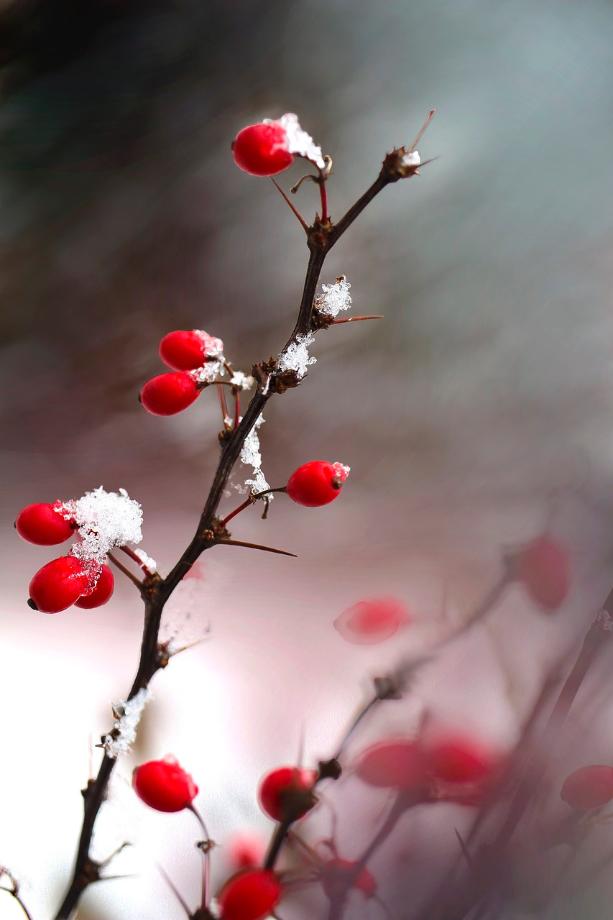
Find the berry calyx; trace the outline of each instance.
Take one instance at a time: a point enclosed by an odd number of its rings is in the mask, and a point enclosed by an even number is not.
[[[110,568],[106,565],[102,565],[100,573],[93,589],[90,593],[83,595],[75,602],[75,606],[84,609],[92,609],[103,605],[108,602],[112,595],[114,590],[114,577]]]
[[[165,373],[154,377],[145,383],[140,394],[140,400],[144,408],[151,414],[161,416],[169,416],[184,410],[196,400],[200,393],[200,389],[191,374],[185,371],[179,371],[172,373]]]
[[[363,782],[375,787],[413,793],[417,796],[425,795],[429,779],[427,765],[420,744],[413,740],[398,739],[379,742],[366,749],[359,757],[356,767],[356,774]]]
[[[333,463],[319,460],[313,460],[302,465],[290,476],[286,488],[288,496],[297,503],[309,507],[317,507],[325,505],[335,500],[338,496],[350,472],[350,468],[338,462]]]
[[[63,542],[72,536],[75,528],[74,523],[62,515],[62,502],[30,504],[21,510],[15,522],[15,527],[19,535],[26,541],[39,545],[55,545]]]
[[[73,556],[62,556],[48,563],[39,570],[32,579],[29,586],[29,604],[32,608],[45,613],[54,613],[62,611],[74,604],[82,594],[86,593],[90,584],[91,570],[80,560]]]
[[[159,811],[168,813],[180,811],[191,806],[193,800],[198,793],[198,787],[190,776],[178,763],[173,757],[167,757],[163,759],[147,762],[134,769],[132,781],[133,787],[140,799],[149,806]]]
[[[177,330],[169,333],[162,338],[159,348],[160,357],[168,366],[178,371],[196,369],[202,366],[208,358],[217,357],[223,353],[223,343],[220,339],[210,336],[202,330]]]
[[[569,593],[571,580],[571,565],[569,556],[565,547],[551,537],[545,534],[533,541],[520,552],[514,560],[516,576],[534,602],[546,611],[554,611],[560,607]]]
[[[280,882],[273,871],[260,869],[247,869],[235,875],[226,882],[218,896],[221,920],[262,920],[271,913],[280,900],[282,891]]]
[[[275,821],[288,820],[294,821],[303,816],[312,808],[316,801],[313,791],[313,786],[317,777],[317,771],[288,766],[275,769],[267,774],[261,781],[258,794],[260,804],[264,812]]]
[[[279,173],[286,169],[292,164],[294,157],[289,148],[289,139],[286,129],[280,122],[270,121],[250,125],[242,129],[235,138],[232,144],[232,152],[235,163],[241,169],[251,175],[258,176],[271,176]]]
[[[162,760],[151,760],[135,768],[132,774],[132,785],[138,797],[147,805],[155,810],[168,812],[179,811],[189,807],[198,794],[198,787],[191,777],[177,762],[174,757],[166,757]]]
[[[335,858],[326,862],[321,871],[321,883],[325,893],[331,901],[335,901],[345,895],[349,887],[360,891],[368,899],[376,895],[378,886],[375,878],[366,866],[360,866],[358,862],[340,858]]]
[[[590,765],[579,768],[565,778],[561,791],[561,799],[574,809],[584,811],[602,807],[613,799],[613,768],[603,765]]]

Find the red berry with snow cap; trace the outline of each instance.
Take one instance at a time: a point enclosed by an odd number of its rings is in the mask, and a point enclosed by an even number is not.
[[[149,380],[143,387],[140,394],[140,400],[144,408],[151,414],[161,416],[169,416],[181,412],[192,404],[200,394],[200,390],[193,376],[184,370],[179,372],[161,374]]]
[[[280,821],[286,818],[296,820],[306,814],[315,803],[315,797],[312,791],[317,775],[316,771],[294,767],[286,766],[274,770],[267,774],[260,783],[259,792],[259,801],[264,812],[276,821]]]
[[[209,357],[215,357],[223,353],[223,342],[201,330],[177,330],[167,334],[160,342],[159,351],[161,359],[170,367],[177,371],[197,369],[203,365]]]
[[[103,605],[108,602],[112,595],[114,590],[114,577],[112,572],[107,565],[102,565],[100,573],[92,590],[87,594],[82,595],[75,603],[75,606],[84,609],[92,609]]]
[[[604,806],[613,799],[613,768],[603,765],[590,765],[579,768],[565,778],[561,791],[561,797],[568,805],[577,810],[585,811]]]
[[[548,535],[543,535],[532,542],[520,552],[516,558],[516,576],[534,602],[546,611],[554,611],[562,605],[569,593],[571,580],[571,567],[569,555],[565,547]]]
[[[332,463],[320,460],[315,460],[304,464],[291,474],[286,487],[288,496],[297,503],[309,507],[317,507],[325,505],[335,500],[338,496],[350,472],[350,468],[338,462]]]
[[[286,169],[292,164],[294,157],[291,151],[287,131],[281,122],[275,121],[268,121],[247,126],[238,133],[232,144],[232,150],[234,161],[239,168],[248,173],[255,176],[271,176],[279,173]]]
[[[87,566],[80,560],[73,556],[62,556],[48,563],[37,572],[32,579],[29,586],[30,599],[28,603],[36,610],[46,613],[54,613],[62,611],[74,604],[85,591],[89,590],[91,573]]]
[[[280,900],[282,891],[280,882],[273,871],[261,869],[247,869],[229,879],[222,888],[218,896],[221,920],[262,920],[270,915]]]
[[[55,545],[63,542],[71,537],[74,531],[74,523],[63,515],[61,502],[31,504],[22,509],[15,522],[16,530],[23,539],[38,545]]]
[[[159,811],[168,813],[177,812],[189,807],[198,793],[198,787],[194,782],[192,778],[178,763],[174,758],[168,757],[161,760],[156,760],[145,763],[134,769],[132,783],[135,790],[140,799],[151,807]]]

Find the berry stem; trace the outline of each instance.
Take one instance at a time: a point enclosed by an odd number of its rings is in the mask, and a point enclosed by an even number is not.
[[[138,588],[139,592],[142,591],[143,583],[118,559],[110,552],[107,555],[110,562],[120,571]]]
[[[328,207],[328,202],[326,176],[321,172],[318,181],[320,193],[321,205],[321,222],[325,224],[329,220]]]
[[[224,424],[228,417],[228,409],[224,391],[222,385],[219,383],[217,383],[216,387],[220,406],[222,415],[222,420]]]
[[[251,493],[244,502],[243,502],[225,517],[220,523],[225,526],[236,516],[245,509],[255,503],[255,501],[266,495],[273,493],[281,493],[286,492],[286,486],[283,487],[271,488],[258,493]]]
[[[202,884],[201,907],[207,909],[210,895],[210,851],[212,847],[212,842],[206,825],[201,813],[192,803],[188,808],[194,815],[204,835],[203,846],[200,848],[203,856],[202,877]]]

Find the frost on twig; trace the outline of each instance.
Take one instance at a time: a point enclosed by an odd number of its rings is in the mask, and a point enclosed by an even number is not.
[[[322,283],[322,293],[315,298],[314,305],[318,311],[328,317],[335,318],[341,311],[345,311],[351,309],[352,301],[351,294],[349,293],[351,286],[344,275],[340,275],[333,284],[328,284]]]
[[[142,508],[138,502],[130,498],[126,490],[122,488],[117,492],[108,492],[101,486],[96,489],[86,493],[79,499],[62,502],[59,509],[64,516],[76,522],[81,540],[71,547],[71,554],[84,561],[88,561],[101,565],[111,548],[131,543],[139,543],[142,539]]]
[[[250,376],[241,371],[235,371],[232,376],[230,382],[232,385],[244,390],[249,390],[253,387],[255,380],[253,376]]]
[[[130,700],[122,701],[113,705],[113,711],[116,720],[114,723],[112,731],[103,738],[102,743],[107,755],[115,760],[120,754],[127,754],[135,740],[137,728],[145,706],[150,697],[150,690],[142,687]]]
[[[410,150],[401,157],[401,165],[408,167],[417,167],[421,165],[421,156],[417,150]]]
[[[253,470],[253,477],[245,480],[246,490],[243,486],[238,488],[243,494],[247,490],[254,494],[268,490],[270,486],[266,479],[262,470],[262,462],[261,447],[259,439],[258,430],[265,421],[262,414],[260,414],[253,427],[246,438],[243,445],[240,456],[241,463],[247,466],[251,466]],[[269,501],[275,497],[272,494],[265,497]]]
[[[158,571],[157,562],[142,549],[136,548],[134,552],[144,569],[151,574],[152,574]]]
[[[299,381],[306,375],[308,367],[316,363],[317,359],[309,354],[309,346],[313,343],[315,338],[314,333],[310,332],[303,335],[298,335],[294,341],[280,354],[277,360],[277,367],[280,372],[290,371],[294,371]]]

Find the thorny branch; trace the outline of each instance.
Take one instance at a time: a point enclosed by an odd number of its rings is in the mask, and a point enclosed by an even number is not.
[[[155,673],[167,663],[169,657],[162,654],[159,645],[159,631],[165,604],[177,586],[203,552],[220,543],[217,510],[232,471],[239,457],[246,439],[272,395],[285,389],[277,385],[277,374],[274,367],[266,370],[260,364],[255,369],[260,371],[260,383],[240,422],[222,442],[221,457],[194,535],[174,567],[164,579],[156,572],[145,577],[140,586],[144,602],[144,623],[138,667],[128,697],[128,701],[148,685]],[[317,217],[307,233],[309,257],[297,319],[285,348],[312,330],[314,301],[321,271],[328,253],[367,206],[385,187],[403,178],[408,178],[418,173],[418,167],[403,161],[408,148],[400,147],[386,156],[376,180],[336,224],[327,216],[324,197],[322,197],[322,217]],[[83,791],[84,813],[72,878],[63,901],[55,916],[55,920],[67,920],[72,914],[84,889],[100,879],[99,867],[89,855],[94,826],[105,797],[116,760],[105,752],[96,777]],[[227,531],[222,527],[223,536],[227,539]]]

